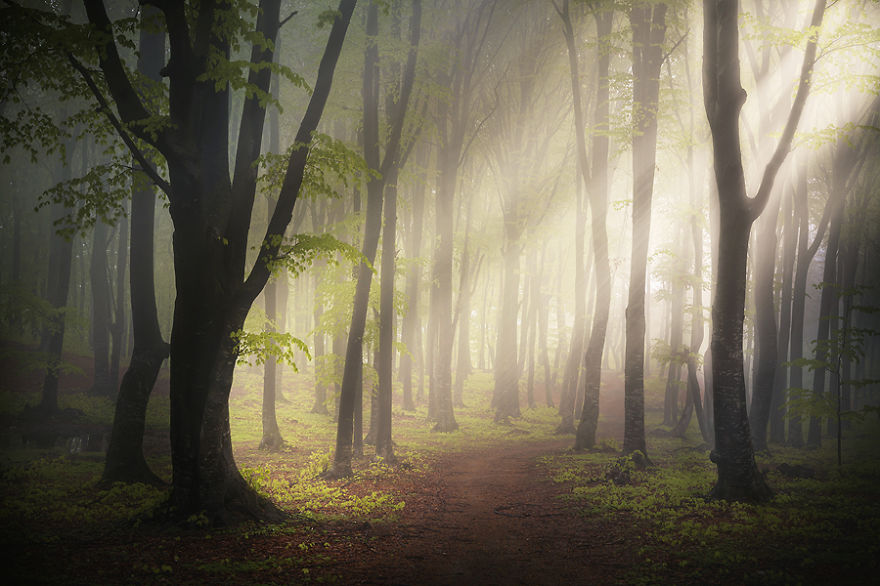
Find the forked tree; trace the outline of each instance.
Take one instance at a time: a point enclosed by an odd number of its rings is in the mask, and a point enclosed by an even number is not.
[[[704,51],[703,74],[704,102],[713,142],[713,158],[720,214],[717,280],[714,284],[715,297],[712,310],[713,324],[711,345],[715,432],[715,448],[710,456],[718,469],[718,480],[712,491],[713,497],[734,500],[765,500],[773,494],[756,466],[747,415],[743,360],[743,328],[748,248],[751,226],[766,206],[777,173],[788,152],[808,94],[816,50],[817,31],[825,11],[825,0],[817,0],[811,19],[812,33],[807,44],[798,87],[785,127],[774,152],[765,169],[756,195],[752,199],[747,195],[740,142],[739,115],[747,97],[740,80],[738,16],[740,3],[736,0],[704,0]]]
[[[256,31],[260,42],[253,43],[246,83],[251,90],[242,107],[233,165],[230,169],[230,83],[213,67],[229,56],[236,31],[222,29],[236,9],[226,3],[204,2],[192,7],[179,2],[153,2],[163,13],[171,55],[161,74],[168,78],[167,118],[158,116],[139,95],[121,57],[104,3],[100,0],[85,0],[86,12],[93,28],[98,62],[111,99],[91,79],[97,101],[148,174],[151,168],[132,136],[149,144],[163,156],[168,168],[169,181],[152,171],[151,177],[168,196],[174,232],[173,251],[176,293],[171,341],[171,434],[173,479],[170,501],[172,516],[185,518],[204,511],[215,524],[242,518],[278,518],[281,512],[255,494],[240,474],[233,458],[229,422],[228,399],[239,349],[234,334],[241,331],[252,304],[265,285],[275,262],[293,249],[283,238],[302,184],[311,143],[330,90],[333,74],[356,0],[341,0],[336,12],[313,91],[295,139],[276,206],[262,240],[257,258],[247,273],[248,236],[256,189],[257,169],[271,73],[272,48],[280,22],[280,0],[264,0],[259,3]],[[92,74],[70,54],[70,60],[86,78]]]

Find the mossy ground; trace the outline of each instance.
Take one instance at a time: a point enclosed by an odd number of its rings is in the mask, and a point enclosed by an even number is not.
[[[83,451],[68,440],[40,450],[15,439],[14,413],[38,398],[35,389],[0,387],[0,414],[4,419],[0,474],[0,539],[14,560],[7,574],[17,582],[72,583],[345,583],[349,570],[364,563],[386,537],[377,528],[432,513],[442,495],[443,461],[450,454],[483,458],[490,466],[492,454],[526,445],[565,444],[555,432],[559,420],[554,408],[523,408],[523,417],[507,425],[495,425],[489,401],[493,379],[489,373],[475,373],[465,385],[464,407],[455,411],[460,430],[447,434],[433,433],[424,406],[411,413],[394,409],[394,438],[398,460],[392,466],[368,454],[354,461],[355,477],[330,483],[318,477],[329,462],[336,429],[331,416],[312,413],[311,374],[284,373],[284,392],[288,402],[278,404],[278,420],[286,445],[277,452],[260,451],[261,372],[239,369],[230,401],[231,425],[238,463],[249,482],[292,514],[288,523],[213,530],[194,518],[187,527],[169,527],[151,522],[150,515],[166,497],[165,490],[139,485],[98,489],[103,453]],[[608,582],[651,583],[860,583],[877,572],[880,555],[880,468],[875,449],[880,430],[874,420],[847,430],[843,468],[837,469],[830,440],[818,452],[776,447],[757,458],[776,494],[771,503],[755,505],[709,501],[706,497],[716,474],[693,422],[686,440],[651,433],[647,441],[653,467],[642,471],[619,458],[619,414],[605,411],[602,416],[605,434],[594,452],[555,452],[540,458],[538,483],[554,480],[567,514],[553,522],[589,518],[618,532],[620,552],[637,550],[638,563],[607,573]],[[167,382],[161,382],[150,403],[147,433],[150,465],[165,479],[171,478],[167,445]],[[113,411],[110,400],[90,396],[74,385],[65,386],[61,396],[62,405],[80,410],[91,424],[109,426]],[[660,381],[650,381],[648,396],[648,430],[659,428]],[[792,477],[779,471],[781,463],[803,466],[814,478]],[[606,405],[620,406],[615,382],[609,382]],[[458,538],[454,535],[438,535],[437,540]]]

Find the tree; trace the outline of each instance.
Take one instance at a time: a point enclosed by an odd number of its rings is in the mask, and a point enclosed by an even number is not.
[[[428,332],[428,358],[431,362],[430,374],[431,382],[429,401],[434,401],[434,409],[429,403],[429,415],[436,419],[434,430],[441,432],[450,432],[457,429],[452,398],[452,353],[453,329],[452,292],[454,200],[457,188],[459,170],[470,141],[465,142],[473,131],[473,114],[475,90],[480,78],[479,65],[487,42],[488,32],[498,5],[497,0],[482,0],[468,12],[463,11],[453,24],[446,40],[450,50],[448,67],[438,75],[439,86],[449,88],[450,95],[440,99],[436,109],[439,140],[437,155],[438,175],[435,202],[435,244],[432,262],[431,317]]]
[[[136,177],[132,187],[130,252],[131,268],[129,275],[131,303],[133,347],[129,365],[120,384],[102,480],[105,484],[119,481],[158,484],[163,481],[148,467],[143,452],[143,441],[147,404],[163,361],[169,356],[169,345],[164,341],[159,325],[154,282],[154,230],[156,199],[155,188],[146,176]],[[165,52],[165,32],[150,32],[143,24],[140,33],[138,71],[158,85]],[[146,6],[142,15],[144,21],[156,20],[159,15],[158,8]]]
[[[811,34],[806,49],[797,92],[782,135],[772,156],[764,171],[758,191],[754,198],[748,198],[744,179],[738,122],[746,94],[740,83],[738,13],[740,4],[735,0],[704,0],[704,51],[703,74],[704,102],[713,142],[713,156],[720,215],[718,266],[713,305],[712,354],[712,377],[714,394],[715,446],[710,458],[718,466],[718,480],[712,491],[712,497],[733,500],[766,500],[772,493],[756,466],[747,415],[743,365],[743,330],[746,266],[751,225],[767,204],[775,177],[790,147],[809,89],[816,48],[816,34]],[[821,23],[825,7],[825,0],[817,0],[811,22],[814,32]]]
[[[231,522],[240,515],[253,518],[278,518],[279,510],[261,501],[243,479],[234,462],[229,429],[228,398],[238,351],[235,333],[242,330],[249,308],[270,277],[273,259],[300,250],[283,240],[303,179],[312,138],[324,108],[343,41],[356,0],[341,0],[333,22],[313,92],[294,141],[278,200],[256,260],[245,277],[248,234],[256,187],[257,168],[271,69],[259,64],[271,63],[272,47],[279,24],[280,0],[265,0],[260,3],[256,28],[260,42],[253,43],[246,84],[251,90],[243,104],[232,176],[229,161],[230,84],[215,67],[227,62],[235,30],[221,30],[217,25],[233,8],[208,2],[199,4],[192,20],[182,3],[159,3],[168,33],[171,57],[162,74],[169,78],[168,118],[157,118],[137,93],[120,56],[104,4],[99,0],[85,0],[88,19],[98,35],[94,35],[100,68],[119,118],[93,80],[96,99],[143,165],[143,156],[128,133],[152,145],[166,159],[169,181],[154,173],[150,175],[168,196],[174,231],[173,246],[176,294],[171,342],[171,433],[173,477],[170,504],[172,515],[184,518],[203,510],[215,523]],[[77,68],[87,79],[91,74],[81,64]],[[70,54],[75,68],[79,62]]]
[[[636,2],[630,12],[633,40],[633,122],[632,157],[633,179],[632,224],[632,250],[626,321],[625,376],[625,427],[623,451],[629,453],[637,451],[647,454],[644,421],[645,304],[647,257],[651,218],[651,205],[656,155],[657,121],[660,69],[664,60],[663,49],[666,27],[666,4]]]
[[[376,454],[388,460],[393,459],[392,425],[392,405],[393,359],[395,348],[394,321],[396,313],[394,301],[394,281],[396,264],[397,186],[399,170],[411,150],[400,151],[400,141],[407,109],[414,82],[421,27],[421,0],[413,0],[410,22],[409,49],[405,66],[399,84],[393,93],[399,96],[389,95],[387,102],[387,112],[392,130],[392,147],[398,150],[383,168],[385,194],[384,211],[383,244],[381,271],[380,320],[378,379],[378,400]]]
[[[363,129],[364,159],[372,173],[367,182],[367,204],[362,253],[365,260],[359,267],[351,323],[346,351],[340,400],[335,454],[332,468],[326,472],[329,477],[342,477],[352,475],[351,464],[354,437],[356,388],[361,382],[363,355],[362,346],[373,270],[369,265],[375,260],[382,221],[383,196],[389,177],[395,178],[400,160],[403,125],[413,80],[420,22],[420,3],[416,4],[412,21],[411,50],[407,65],[407,73],[402,83],[400,101],[396,104],[391,130],[383,157],[380,156],[379,98],[378,4],[372,0],[368,7],[366,23],[367,45],[365,52],[363,82],[364,125]],[[384,455],[391,456],[390,400],[391,370],[388,364],[387,378],[383,378],[387,392],[386,402],[387,414],[382,422],[384,438],[381,442],[377,441],[377,451],[381,449]],[[393,291],[393,264],[391,274],[386,276]],[[386,344],[390,347],[389,330],[386,334]],[[395,237],[392,233],[390,247],[394,247]]]

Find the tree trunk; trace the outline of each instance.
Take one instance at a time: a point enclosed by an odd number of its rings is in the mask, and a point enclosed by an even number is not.
[[[131,359],[120,385],[102,480],[105,484],[116,482],[159,484],[164,483],[147,465],[143,452],[146,410],[150,396],[162,363],[169,354],[169,345],[163,340],[159,325],[155,297],[154,274],[154,227],[156,200],[155,189],[146,185],[143,179],[133,185],[131,208],[130,265],[129,281],[133,344]],[[164,62],[165,34],[160,32],[153,33],[142,30],[140,34],[138,70],[154,81],[160,81],[160,70]],[[142,18],[150,19],[158,17],[158,8],[145,5]]]
[[[777,355],[784,362],[789,355],[789,349],[792,315],[793,280],[796,245],[797,229],[794,223],[792,214],[793,210],[791,193],[787,193],[783,209],[783,233],[782,288],[780,294],[780,313],[777,343]],[[782,445],[785,441],[785,410],[784,406],[785,396],[785,390],[788,386],[788,377],[789,367],[780,364],[776,369],[773,386],[773,394],[770,410],[770,433],[769,440],[774,443]]]
[[[773,494],[756,466],[747,415],[743,359],[743,328],[748,248],[751,225],[767,204],[776,174],[790,147],[809,89],[810,79],[817,41],[813,36],[807,45],[797,94],[779,143],[764,172],[757,195],[751,199],[746,194],[739,134],[739,114],[747,96],[740,83],[739,60],[738,2],[734,0],[704,1],[704,51],[703,82],[705,107],[712,135],[714,164],[720,216],[717,280],[713,304],[712,375],[714,408],[715,446],[710,459],[718,465],[718,480],[711,494],[717,499],[765,501]],[[817,28],[821,23],[825,5],[824,0],[817,0],[811,24]]]
[[[98,218],[94,227],[92,251],[89,270],[92,298],[92,343],[94,358],[94,376],[93,385],[90,392],[100,396],[112,397],[116,383],[110,380],[110,366],[109,362],[110,344],[109,330],[111,318],[110,295],[108,275],[107,250],[109,239],[109,227]]]
[[[357,281],[345,358],[339,408],[336,447],[332,468],[328,472],[329,477],[343,477],[352,475],[351,462],[354,448],[355,404],[358,400],[358,389],[362,387],[363,339],[369,302],[369,294],[372,278],[371,265],[375,259],[381,227],[383,198],[383,179],[372,176],[367,184],[367,200],[362,254],[366,260],[359,265]],[[367,32],[368,42],[365,54],[363,82],[364,126],[363,134],[365,159],[369,168],[378,170],[380,166],[378,105],[379,101],[379,57],[376,37],[378,30],[378,10],[375,3],[371,1],[367,14]]]
[[[754,280],[755,320],[755,346],[756,352],[749,422],[754,450],[761,451],[767,450],[767,435],[773,391],[773,386],[777,368],[777,342],[776,315],[773,291],[777,242],[776,232],[780,203],[777,197],[758,222],[758,231],[756,241],[756,250],[761,251],[755,258]]]
[[[115,393],[120,380],[119,375],[121,357],[125,341],[126,325],[125,289],[126,279],[126,271],[128,262],[129,230],[128,217],[121,217],[118,222],[118,242],[116,258],[116,298],[114,303],[115,313],[110,329],[111,343],[110,366],[110,380],[113,388],[111,392]]]
[[[381,262],[380,323],[378,360],[377,364],[378,382],[376,429],[376,454],[388,461],[394,460],[392,436],[392,395],[394,340],[394,286],[396,243],[397,205],[397,178],[395,169],[387,181],[385,190],[383,237],[383,249]]]
[[[839,302],[837,291],[837,260],[846,199],[846,194],[836,190],[834,196],[837,201],[830,223],[825,253],[822,284],[815,342],[815,360],[822,362],[828,360],[827,345],[832,329],[830,324],[837,323]],[[826,391],[826,368],[817,365],[813,370],[813,379],[812,390],[815,398],[820,399]],[[822,421],[820,417],[812,416],[809,421],[807,447],[821,447],[821,431]]]
[[[262,406],[261,420],[262,424],[262,435],[259,448],[271,451],[276,451],[281,449],[284,443],[277,421],[276,412],[276,388],[278,363],[275,356],[268,356],[265,361],[264,368]],[[265,327],[265,332],[272,333],[277,331],[275,323],[277,316],[277,280],[284,275],[278,275],[267,284],[264,290],[264,301],[267,323]]]
[[[147,405],[162,363],[169,354],[169,345],[163,340],[159,325],[155,298],[154,275],[153,239],[156,198],[153,189],[144,186],[133,190],[131,209],[131,242],[130,249],[131,263],[130,280],[133,344],[131,360],[120,385],[102,481],[106,483],[117,482],[159,484],[163,482],[147,465],[143,452],[143,443]],[[164,37],[160,35],[147,35],[149,39],[140,43],[142,59],[150,60],[163,53]],[[148,74],[152,70],[142,66],[142,70]]]
[[[409,411],[416,409],[413,399],[413,381],[414,367],[422,363],[421,336],[421,327],[419,313],[419,302],[421,275],[421,264],[417,262],[409,262],[406,273],[406,285],[407,311],[403,318],[402,341],[407,351],[403,353],[400,360],[399,373],[403,387],[403,409]],[[424,182],[418,181],[413,189],[412,218],[408,241],[408,257],[414,260],[420,258],[424,213]],[[423,149],[418,151],[416,158],[418,166],[422,168],[427,166],[428,153]]]
[[[639,451],[647,455],[644,419],[645,309],[647,258],[651,219],[651,205],[656,154],[657,118],[659,95],[659,79],[665,30],[666,5],[662,3],[653,4],[637,3],[631,8],[630,19],[633,30],[633,114],[635,129],[632,141],[633,155],[632,253],[626,322],[625,381],[625,412],[624,453]]]

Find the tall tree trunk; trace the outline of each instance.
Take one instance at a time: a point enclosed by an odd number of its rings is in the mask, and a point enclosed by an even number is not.
[[[715,444],[711,457],[718,467],[718,480],[712,491],[713,497],[734,500],[767,500],[772,493],[756,466],[747,415],[743,363],[743,328],[747,255],[751,225],[767,204],[776,174],[788,151],[807,96],[817,40],[813,36],[808,43],[797,94],[779,143],[764,172],[757,195],[751,200],[746,193],[739,133],[739,114],[747,96],[740,83],[739,59],[738,2],[734,0],[706,1],[704,5],[704,54],[703,75],[704,101],[712,135],[714,164],[720,215],[718,268],[713,305],[712,362],[712,383],[714,388]],[[811,25],[818,28],[824,12],[824,0],[817,0]]]
[[[162,338],[156,305],[154,279],[154,228],[156,201],[155,188],[147,185],[143,177],[133,185],[131,206],[130,265],[129,282],[133,340],[131,360],[120,385],[102,479],[104,483],[120,482],[161,484],[162,480],[150,469],[143,454],[146,408],[162,363],[169,354],[169,346]],[[142,29],[140,34],[138,70],[157,83],[164,60],[165,35],[161,32],[152,33]],[[141,18],[152,19],[158,17],[158,8],[146,5]]]
[[[381,178],[373,176],[367,183],[367,199],[362,253],[366,261],[359,265],[351,322],[346,349],[340,398],[335,456],[332,467],[328,472],[329,477],[342,477],[352,475],[351,465],[355,438],[355,420],[356,402],[360,403],[358,389],[362,387],[363,341],[369,302],[369,294],[373,272],[370,266],[375,260],[381,226],[383,198],[383,183]],[[378,170],[381,166],[379,152],[379,119],[378,115],[379,91],[379,57],[376,37],[378,33],[378,8],[372,1],[368,6],[366,27],[367,43],[365,54],[363,81],[364,125],[363,135],[365,160],[370,169]]]
[[[432,365],[431,374],[432,386],[430,400],[434,401],[434,417],[436,423],[433,429],[440,432],[451,432],[458,428],[453,409],[451,382],[452,340],[452,274],[453,252],[453,201],[457,176],[458,149],[451,149],[447,146],[439,154],[440,176],[435,202],[435,217],[437,240],[434,256],[434,273],[435,283],[431,293],[431,303],[434,326],[433,331],[433,338],[428,346]]]
[[[584,384],[585,389],[581,416],[576,435],[575,450],[594,447],[598,428],[599,404],[603,355],[610,311],[611,293],[611,278],[606,221],[607,216],[608,182],[607,172],[609,144],[608,135],[600,131],[593,139],[592,178],[582,173],[583,180],[590,188],[591,230],[596,280],[596,293],[591,332],[583,358]],[[610,54],[600,49],[597,64],[596,124],[598,129],[608,131],[610,126],[609,99],[609,76]],[[595,17],[599,42],[611,35],[614,10],[601,11],[596,10]],[[583,144],[582,127],[577,128],[582,168],[586,169],[586,150]],[[570,60],[575,71],[577,63]],[[569,45],[570,54],[574,47]]]
[[[43,381],[41,401],[38,409],[47,414],[58,411],[58,383],[61,366],[63,361],[62,357],[66,320],[66,308],[71,274],[74,237],[65,237],[53,232],[51,236],[46,298],[53,310],[48,327],[44,328],[41,337],[41,349],[47,354],[47,369]],[[55,217],[59,217],[65,212],[59,204],[51,208]],[[63,166],[60,174],[69,175],[68,167]]]
[[[638,2],[630,10],[630,19],[633,30],[633,112],[635,130],[632,141],[633,155],[632,250],[626,321],[625,380],[625,426],[623,452],[628,453],[639,451],[647,455],[644,417],[645,313],[647,258],[651,219],[651,205],[656,154],[657,120],[659,96],[659,79],[666,26],[665,21],[667,6],[663,3],[650,4]]]
[[[113,387],[112,392],[115,393],[120,380],[119,375],[121,357],[125,340],[126,325],[125,288],[128,259],[129,233],[129,223],[127,217],[121,217],[118,222],[118,241],[116,259],[116,298],[114,303],[115,313],[110,329],[111,343],[110,366],[110,380]]]
[[[794,223],[792,214],[793,210],[792,199],[793,186],[785,194],[783,209],[783,221],[782,286],[780,294],[780,313],[777,343],[777,357],[781,357],[784,362],[789,354],[789,349],[792,315],[793,277],[796,247],[797,229]],[[780,365],[776,368],[773,386],[773,395],[771,400],[769,441],[782,445],[785,441],[785,410],[784,406],[785,390],[788,386],[788,376],[789,370],[787,366]]]
[[[777,197],[758,222],[756,247],[761,253],[756,255],[754,274],[755,326],[755,344],[756,352],[749,420],[753,446],[756,451],[767,450],[767,434],[773,390],[773,386],[777,368],[777,342],[776,315],[773,290],[777,244],[776,232],[780,203]]]
[[[402,341],[407,350],[400,358],[399,372],[403,387],[403,409],[409,411],[416,409],[413,399],[413,376],[415,368],[422,363],[421,336],[421,321],[419,315],[419,302],[421,278],[421,263],[414,261],[420,257],[424,215],[424,182],[418,181],[413,188],[412,195],[411,228],[408,235],[408,257],[414,260],[407,265],[406,280],[407,311],[403,318]],[[429,154],[425,148],[417,151],[416,160],[418,167],[424,169],[427,165]]]
[[[537,332],[537,314],[539,310],[540,298],[540,278],[537,265],[536,253],[534,249],[529,252],[528,265],[529,275],[530,303],[526,326],[528,330],[527,349],[527,403],[530,408],[535,408],[536,404],[535,397],[536,338]]]
[[[837,261],[844,215],[846,194],[836,189],[834,196],[838,202],[831,217],[825,251],[823,274],[815,341],[815,360],[822,362],[828,360],[827,344],[832,330],[831,323],[837,324],[839,302],[837,288]],[[821,399],[826,390],[826,368],[817,365],[813,370],[812,392],[816,400]],[[809,421],[807,443],[808,447],[819,447],[821,443],[821,431],[822,421],[820,417],[812,416]]]
[[[377,364],[378,384],[376,430],[376,454],[389,461],[394,459],[392,436],[393,360],[395,349],[394,323],[395,319],[394,300],[394,281],[396,269],[397,211],[397,187],[399,170],[409,153],[408,149],[402,153],[393,151],[399,150],[404,121],[414,80],[421,25],[421,0],[413,0],[410,22],[409,52],[400,81],[399,100],[395,103],[396,95],[389,94],[387,108],[392,134],[389,149],[392,153],[383,165],[385,196],[384,209],[383,248],[381,272],[379,352]],[[395,11],[395,19],[399,17]]]
[[[546,406],[552,408],[554,407],[553,392],[553,383],[551,366],[549,358],[548,339],[548,327],[550,307],[550,296],[542,292],[539,287],[538,292],[539,296],[538,301],[538,337],[540,346],[539,350],[541,363],[543,369],[544,399]],[[542,269],[543,263],[546,257],[542,257]]]
[[[110,342],[109,332],[111,317],[109,279],[107,257],[107,250],[109,242],[109,227],[97,218],[94,228],[92,251],[89,270],[92,298],[92,343],[94,358],[94,378],[91,393],[101,396],[113,396],[115,382],[110,380],[110,366],[109,362]]]
[[[276,390],[278,362],[274,356],[268,356],[265,361],[264,368],[262,406],[261,418],[262,426],[262,435],[259,448],[274,451],[280,450],[284,443],[277,421],[276,412]],[[271,334],[277,331],[275,320],[277,319],[277,280],[285,275],[277,275],[267,285],[264,290],[264,303],[267,322],[265,326],[265,331]],[[271,219],[271,210],[269,215]]]
[[[325,346],[326,335],[321,327],[321,320],[323,313],[323,302],[322,297],[319,293],[320,277],[320,264],[314,275],[314,288],[316,292],[314,306],[314,370],[315,376],[314,401],[311,412],[324,415],[328,414],[327,401],[327,385],[326,381],[328,362],[331,356],[326,353]],[[325,206],[320,202],[315,202],[313,209],[313,227],[316,231],[324,229],[325,221]]]

